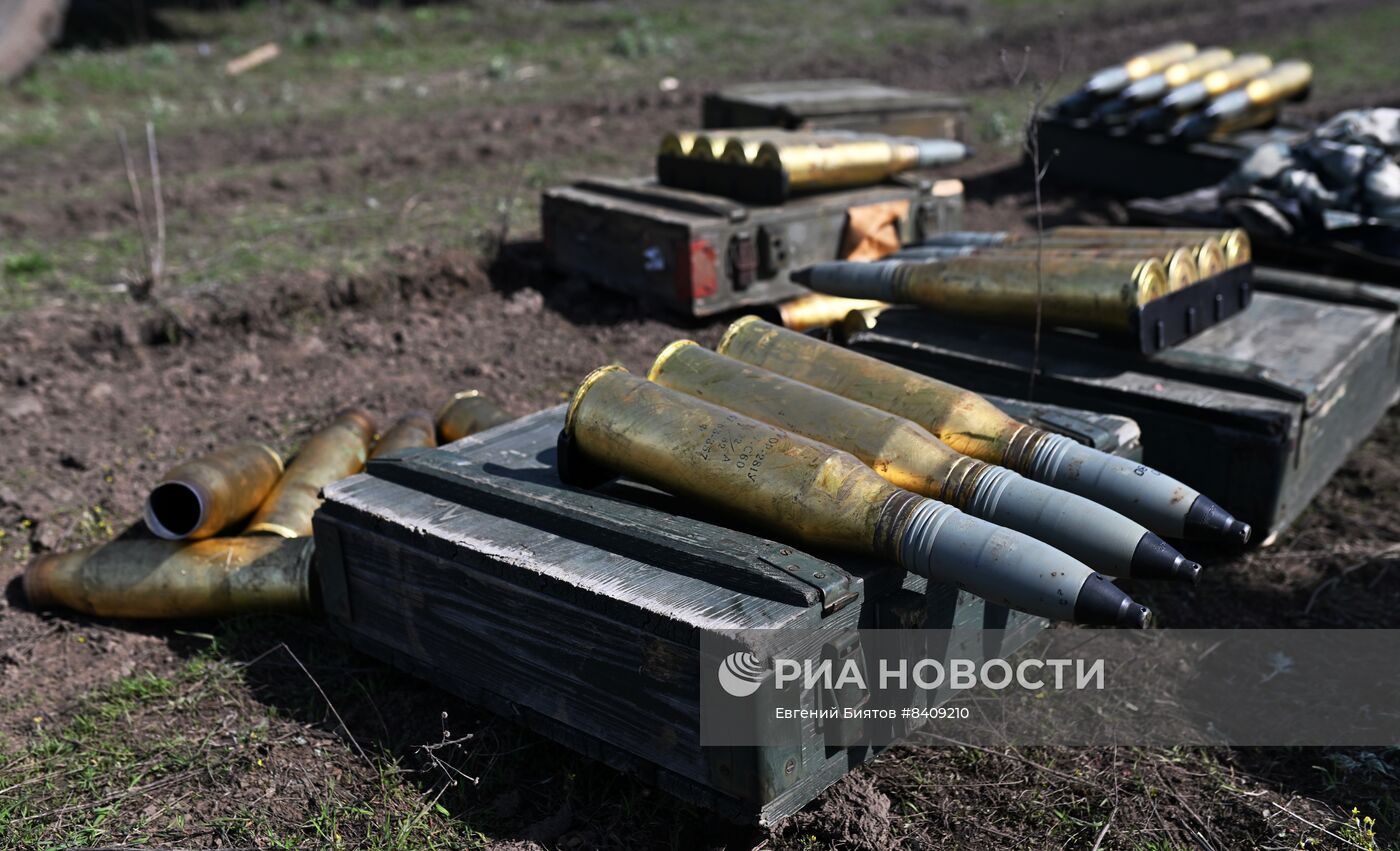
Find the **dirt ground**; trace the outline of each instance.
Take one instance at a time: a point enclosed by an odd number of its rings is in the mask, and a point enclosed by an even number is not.
[[[713,343],[730,317],[692,324],[548,272],[529,226],[513,226],[500,246],[414,225],[413,206],[434,195],[469,192],[485,206],[521,193],[525,164],[597,145],[644,153],[663,130],[695,121],[701,91],[724,74],[667,92],[562,96],[543,104],[468,105],[413,116],[339,115],[289,123],[251,120],[238,132],[193,129],[161,140],[169,213],[188,229],[212,232],[251,204],[365,194],[406,177],[428,187],[440,176],[473,173],[466,186],[436,185],[362,222],[388,245],[369,266],[326,265],[163,291],[159,304],[117,298],[41,303],[0,316],[0,666],[0,846],[305,847],[621,847],[919,848],[1100,847],[1107,849],[1392,847],[1400,827],[1395,785],[1400,753],[1288,749],[1050,749],[898,748],[850,775],[798,815],[768,832],[726,827],[699,811],[333,642],[315,621],[262,617],[191,623],[133,623],[30,610],[16,581],[28,558],[131,534],[147,489],[166,468],[209,449],[251,437],[288,451],[340,407],[363,404],[385,425],[411,408],[435,407],[457,389],[478,388],[518,415],[560,402],[592,366],[616,361],[638,371],[678,335]],[[1400,627],[1400,417],[1392,412],[1275,547],[1214,562],[1194,590],[1132,589],[1169,627]],[[0,237],[58,244],[100,230],[134,229],[135,215],[112,145],[75,155],[61,144],[0,156]],[[1072,69],[1103,64],[1136,41],[1209,36],[1228,23],[1262,36],[1305,29],[1313,19],[1377,4],[1185,2],[1123,16],[1103,9],[1076,21]],[[896,49],[883,65],[790,61],[781,72],[861,75],[978,94],[1007,87],[1001,47],[1033,41],[1014,29],[989,32],[909,72],[911,53]],[[996,148],[951,172],[967,182],[969,229],[1029,229],[1034,214],[1030,179],[1015,150]],[[1114,204],[1052,191],[1046,200],[1047,222],[1118,220]],[[1400,101],[1400,85],[1367,83],[1305,108],[1319,115],[1343,105]],[[5,202],[90,185],[54,204]],[[1380,819],[1372,846],[1360,818]],[[1039,52],[1032,73],[1051,74]]]

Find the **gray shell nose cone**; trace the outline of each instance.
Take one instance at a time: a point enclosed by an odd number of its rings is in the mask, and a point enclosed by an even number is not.
[[[899,300],[893,290],[899,263],[872,263],[841,261],[829,261],[815,264],[791,273],[792,280],[821,293],[852,298],[870,298],[891,301]]]
[[[1135,578],[1170,580],[1194,582],[1198,581],[1201,565],[1187,559],[1178,551],[1153,532],[1145,532],[1140,540],[1132,556],[1129,575]]]
[[[1249,541],[1252,531],[1250,524],[1237,519],[1207,496],[1200,495],[1193,502],[1184,520],[1184,535],[1187,539],[1211,541],[1244,545]]]
[[[1103,574],[1093,573],[1085,581],[1078,594],[1074,608],[1074,621],[1085,624],[1126,628],[1144,628],[1150,623],[1151,613],[1148,608],[1136,603]]]

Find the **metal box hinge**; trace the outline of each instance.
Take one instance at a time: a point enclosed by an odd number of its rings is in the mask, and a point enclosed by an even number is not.
[[[735,290],[745,289],[754,283],[757,278],[758,261],[756,248],[753,237],[747,233],[736,233],[729,242],[726,253],[727,272]]]
[[[859,635],[851,633],[829,641],[822,647],[822,663],[831,665],[831,679],[817,693],[819,709],[824,710],[819,716],[819,728],[825,737],[828,748],[845,746],[858,740],[864,724],[863,718],[846,716],[846,710],[860,710],[870,702],[866,664]],[[859,677],[842,677],[849,667],[858,673]]]

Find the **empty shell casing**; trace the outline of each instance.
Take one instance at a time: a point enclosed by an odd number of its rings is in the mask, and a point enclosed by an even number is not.
[[[778,305],[778,312],[784,327],[798,331],[829,326],[844,319],[851,311],[885,306],[886,303],[867,299],[854,299],[818,294],[810,294]]]
[[[430,413],[421,410],[409,412],[395,422],[393,426],[378,439],[368,457],[375,458],[409,449],[422,448],[430,448],[436,446],[436,422]]]
[[[702,504],[795,543],[890,559],[930,579],[952,583],[992,601],[1051,618],[1123,626],[1144,626],[1150,614],[1101,575],[1047,544],[970,516],[949,505],[915,495],[889,483],[851,455],[632,376],[619,367],[604,367],[587,377],[576,392],[566,415],[565,434],[571,446],[591,463]]]
[[[458,393],[439,411],[437,419],[438,440],[440,444],[446,444],[511,421],[514,418],[477,390],[466,390]]]
[[[733,322],[719,345],[720,353],[912,420],[959,452],[987,462],[1008,467],[1032,479],[1084,496],[1119,512],[1164,537],[1246,543],[1251,528],[1191,487],[1134,461],[1110,455],[1012,419],[980,395],[900,367],[787,330],[750,316]]]
[[[155,535],[168,540],[207,538],[232,528],[252,515],[274,487],[283,471],[282,459],[275,451],[263,444],[250,442],[215,451],[171,469],[152,490],[145,504],[145,523]]]
[[[309,536],[312,532],[312,516],[321,503],[320,490],[327,484],[355,474],[363,469],[374,430],[372,419],[362,410],[352,409],[340,413],[331,424],[311,436],[291,462],[246,529],[244,534],[268,534],[289,537]]]
[[[1194,580],[1200,568],[1140,524],[1090,500],[1024,478],[1014,472],[957,453],[926,430],[907,419],[713,352],[690,341],[679,341],[664,349],[652,366],[648,378],[661,385],[852,454],[894,485],[950,504],[973,515],[1034,537],[1109,575]]]
[[[310,538],[294,540],[268,536],[214,538],[195,542],[148,540],[119,541],[66,554],[46,554],[31,560],[22,579],[27,599],[34,608],[60,607],[99,617],[146,618],[218,617],[255,612],[311,612],[310,574],[314,543]]]

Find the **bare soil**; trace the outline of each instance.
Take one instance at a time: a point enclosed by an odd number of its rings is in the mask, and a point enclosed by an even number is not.
[[[456,390],[478,387],[518,415],[560,402],[589,368],[613,361],[641,370],[661,347],[681,335],[712,344],[730,317],[692,324],[547,272],[530,234],[514,235],[491,257],[450,239],[419,240],[410,232],[378,269],[362,273],[320,272],[186,291],[152,303],[40,308],[0,319],[0,582],[10,581],[0,605],[0,742],[14,750],[88,712],[90,695],[138,674],[180,679],[212,646],[243,675],[213,691],[182,684],[221,770],[168,772],[143,797],[181,801],[186,826],[156,834],[183,846],[211,847],[244,836],[235,823],[249,810],[298,830],[328,797],[388,807],[377,759],[398,763],[424,794],[506,847],[745,846],[871,848],[1089,847],[1105,814],[1111,823],[1102,848],[1294,847],[1307,829],[1279,808],[1319,821],[1358,803],[1396,817],[1394,780],[1379,774],[1349,773],[1340,789],[1332,754],[1291,750],[982,752],[958,748],[900,748],[846,778],[805,811],[767,834],[730,828],[649,788],[328,640],[317,623],[278,618],[166,624],[107,621],[29,610],[15,581],[28,557],[132,533],[146,490],[166,468],[210,448],[253,437],[287,450],[340,407],[364,404],[385,424],[412,408],[434,407]],[[663,130],[695,120],[700,85],[678,93],[424,115],[410,123],[360,116],[312,124],[250,125],[240,135],[194,133],[161,141],[166,172],[195,176],[172,184],[168,211],[216,226],[248,197],[299,196],[372,186],[407,172],[429,179],[441,167],[501,160],[517,164],[580,146],[622,144],[644,152]],[[1213,562],[1199,587],[1187,590],[1136,589],[1170,626],[1400,627],[1400,415],[1390,414],[1276,547]],[[103,148],[79,160],[40,152],[0,161],[0,227],[10,234],[54,240],[98,228],[134,228],[134,211],[120,186],[63,207],[11,209],[4,197],[46,185],[104,181],[121,167],[114,151]],[[1126,20],[1107,10],[1079,35],[1070,68],[1102,64],[1129,42],[1209,35],[1226,24],[1292,28],[1337,4],[1191,2]],[[1015,154],[1000,154],[953,170],[967,182],[969,228],[1028,230],[1035,216],[1029,174]],[[969,44],[963,54],[915,66],[913,83],[963,91],[1007,85],[997,48],[1018,38],[1001,32]],[[1110,203],[1060,192],[1045,198],[1046,223],[1119,220],[1123,210]],[[132,742],[161,742],[161,715],[138,707],[121,722]],[[464,740],[445,762],[480,780],[446,787],[452,773],[425,746],[445,739]],[[821,68],[910,83],[905,56],[885,68]],[[518,186],[501,182],[460,188],[488,200],[510,196]],[[279,164],[269,178],[249,178],[237,166]],[[1354,95],[1350,101],[1395,102],[1388,90]],[[55,801],[47,819],[61,828],[68,802]],[[229,734],[270,716],[257,737]],[[133,823],[123,841],[144,835]]]

